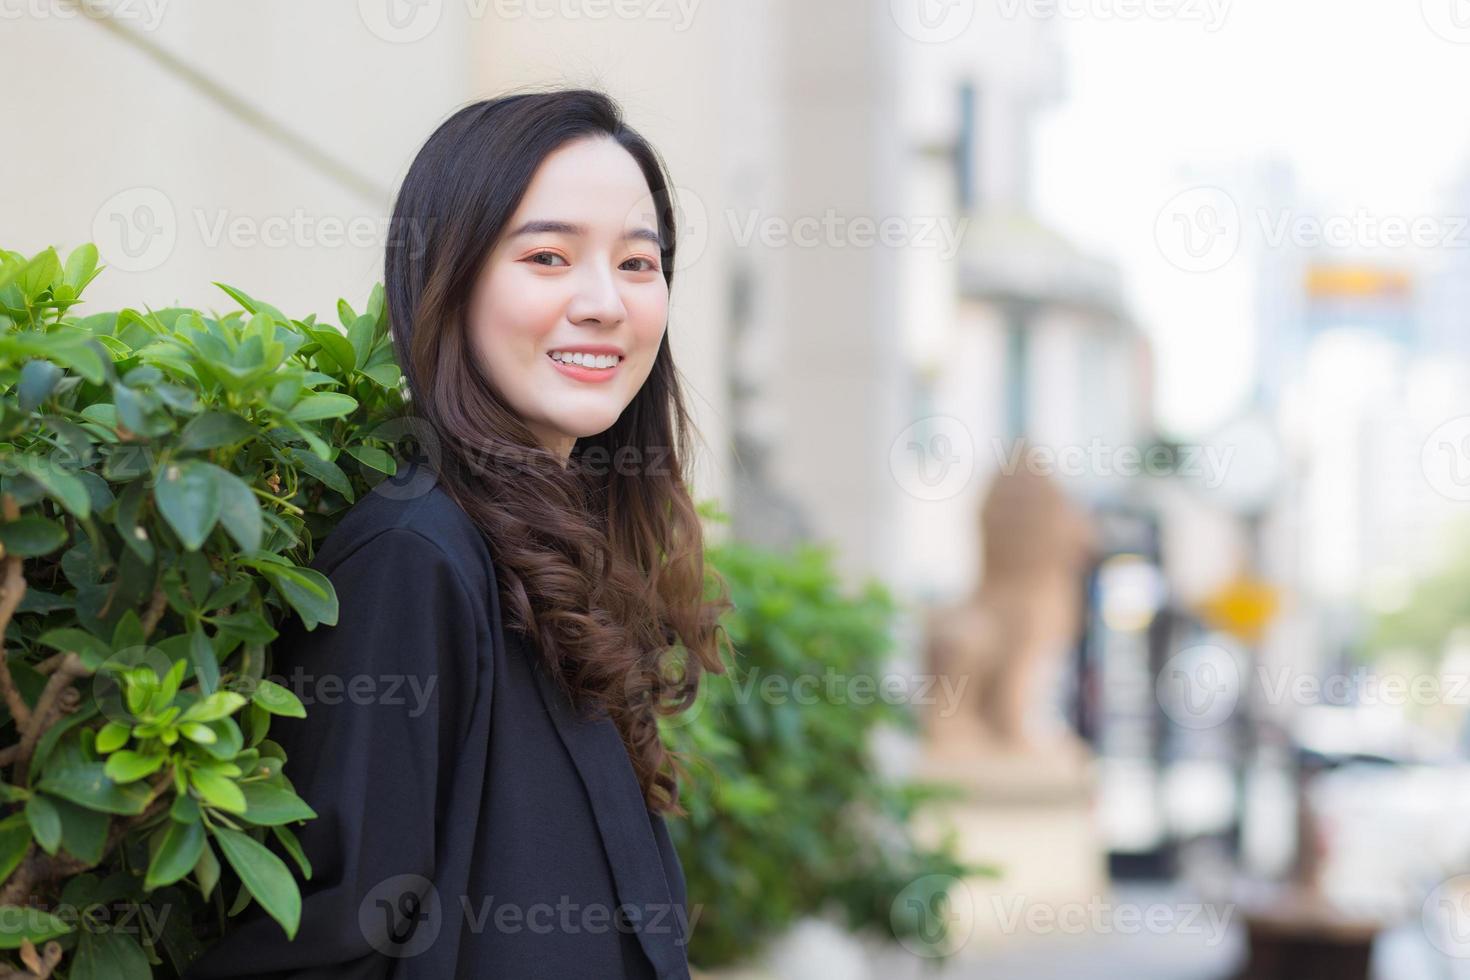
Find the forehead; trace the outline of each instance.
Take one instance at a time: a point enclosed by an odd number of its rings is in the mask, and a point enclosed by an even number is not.
[[[651,212],[650,190],[640,167],[630,153],[610,137],[584,137],[569,142],[547,156],[538,167],[515,215],[515,219],[538,218],[561,219],[605,223],[620,228],[640,222],[642,210]]]

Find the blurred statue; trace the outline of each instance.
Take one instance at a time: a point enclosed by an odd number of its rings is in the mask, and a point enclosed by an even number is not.
[[[930,613],[925,641],[927,669],[939,675],[938,689],[953,693],[925,712],[926,741],[916,765],[920,775],[960,790],[959,798],[921,824],[934,840],[951,833],[965,859],[1002,868],[999,878],[966,881],[976,910],[1000,908],[1020,896],[1054,906],[1093,901],[1109,892],[1106,848],[1097,819],[1097,773],[1087,746],[1066,724],[1053,704],[1052,684],[1078,634],[1084,578],[1095,537],[1090,520],[1069,502],[1055,482],[1026,466],[995,476],[981,507],[983,570],[977,587],[966,600]],[[976,911],[976,931],[998,941],[1010,935],[1014,923]]]
[[[958,701],[931,711],[926,721],[931,756],[959,760],[981,756],[1045,756],[1055,762],[1079,762],[1089,755],[1083,743],[1049,708],[1047,686],[1060,669],[1079,632],[1083,579],[1096,536],[1087,516],[1072,504],[1053,480],[1025,466],[995,476],[981,509],[983,569],[979,584],[968,600],[931,612],[927,627],[928,669],[957,680]]]

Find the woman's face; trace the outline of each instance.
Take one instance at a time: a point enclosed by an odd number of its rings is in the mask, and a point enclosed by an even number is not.
[[[566,460],[576,438],[598,434],[612,426],[649,376],[666,325],[668,300],[649,187],[635,159],[611,137],[586,137],[566,144],[543,159],[516,211],[482,267],[471,294],[468,320],[472,349],[497,392],[545,446]]]

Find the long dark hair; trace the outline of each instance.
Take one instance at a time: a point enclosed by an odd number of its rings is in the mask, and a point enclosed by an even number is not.
[[[711,574],[714,595],[707,596],[702,528],[687,486],[690,425],[665,330],[650,376],[613,426],[597,435],[577,440],[565,468],[500,398],[472,356],[466,318],[470,289],[543,159],[571,139],[608,135],[634,156],[647,181],[657,213],[664,277],[672,290],[675,248],[672,192],[661,158],[645,139],[624,124],[618,104],[601,92],[579,89],[514,94],[471,104],[453,113],[426,141],[405,176],[395,204],[385,262],[386,297],[395,349],[408,382],[413,414],[428,424],[438,445],[433,465],[445,488],[489,538],[509,627],[529,635],[566,696],[582,710],[605,709],[624,741],[649,809],[683,814],[677,791],[683,767],[659,737],[658,716],[676,714],[693,704],[703,671],[724,672],[720,651],[730,641],[717,620],[730,604],[722,580]]]

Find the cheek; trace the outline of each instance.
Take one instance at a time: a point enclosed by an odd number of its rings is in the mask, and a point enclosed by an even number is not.
[[[533,289],[513,275],[492,276],[475,296],[471,310],[469,325],[478,355],[490,366],[499,361],[522,358],[539,350],[541,340],[555,328],[560,311],[558,303],[543,290]]]
[[[666,289],[650,290],[646,293],[636,295],[625,300],[629,316],[629,322],[640,344],[656,346],[662,336],[668,317],[668,293]]]

